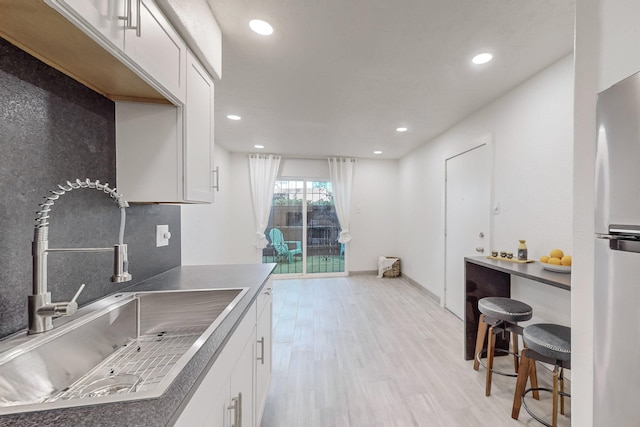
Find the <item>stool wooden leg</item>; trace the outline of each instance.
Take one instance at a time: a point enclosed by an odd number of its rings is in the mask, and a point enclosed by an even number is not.
[[[484,347],[484,344],[488,328],[488,324],[484,322],[484,314],[481,314],[479,319],[477,336],[475,349],[474,356],[474,363],[473,367],[475,371],[478,371],[479,367],[478,353],[480,353]]]
[[[531,386],[532,388],[536,389],[539,387],[537,379],[537,373],[536,364],[535,360],[531,359],[529,361],[530,366],[530,370],[529,375]],[[537,390],[533,390],[532,395],[535,400],[539,400],[539,391]]]
[[[558,367],[555,365],[553,373],[553,404],[552,423],[552,427],[557,427],[557,422],[558,400]]]
[[[490,396],[491,391],[492,375],[495,348],[496,336],[494,332],[494,328],[492,325],[489,329],[488,333],[487,356],[487,360],[485,394],[486,396]]]
[[[560,385],[560,393],[561,391],[560,398],[560,412],[562,415],[566,415],[565,414],[564,395],[561,393],[564,393],[564,384],[565,386],[564,377],[564,368],[562,368],[560,374],[560,379],[559,377]]]
[[[518,418],[522,403],[522,398],[527,384],[527,380],[530,375],[531,370],[530,365],[533,361],[529,359],[526,355],[527,350],[526,348],[522,350],[520,360],[517,380],[514,395],[512,410],[512,418],[517,420]]]
[[[514,372],[518,374],[519,362],[519,357],[518,359],[519,349],[518,334],[514,332],[511,333],[512,337],[512,350],[514,354],[513,356],[514,364]]]
[[[539,387],[537,379],[537,371],[536,364],[535,360],[531,359],[530,362],[530,372],[529,374],[531,386],[532,388],[536,389]],[[532,395],[535,400],[539,400],[539,391],[537,390],[533,390]],[[524,348],[526,348],[526,343],[523,343]]]

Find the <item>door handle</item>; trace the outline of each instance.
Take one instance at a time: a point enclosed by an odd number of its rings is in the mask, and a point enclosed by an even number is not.
[[[475,251],[479,253],[483,253],[484,252],[484,248],[481,246],[479,246],[475,248]]]

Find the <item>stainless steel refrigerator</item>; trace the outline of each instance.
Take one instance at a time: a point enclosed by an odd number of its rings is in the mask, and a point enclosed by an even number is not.
[[[595,223],[595,262],[594,365],[594,427],[623,427],[640,425],[640,72],[616,84],[598,95],[597,108],[596,202]]]

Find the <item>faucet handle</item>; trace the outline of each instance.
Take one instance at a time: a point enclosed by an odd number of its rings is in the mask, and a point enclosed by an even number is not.
[[[78,307],[76,300],[84,288],[86,284],[82,284],[70,302],[61,302],[45,304],[37,310],[37,313],[43,316],[57,317],[64,316],[73,315],[77,311]]]
[[[74,296],[71,300],[70,302],[73,303],[75,303],[80,294],[83,290],[85,288],[85,284],[83,282],[79,288],[75,295]],[[77,307],[77,304],[76,305]]]
[[[70,302],[66,303],[61,303],[55,304],[59,306],[56,310],[56,316],[71,315],[75,313],[78,309],[78,305],[76,301],[79,296],[85,287],[84,282],[79,288],[75,295],[73,297]]]

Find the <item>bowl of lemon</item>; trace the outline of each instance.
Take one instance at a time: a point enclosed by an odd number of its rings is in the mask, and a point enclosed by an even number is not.
[[[559,249],[553,249],[549,254],[541,257],[539,261],[542,267],[547,270],[555,272],[564,273],[571,273],[572,259],[571,255],[565,255],[563,251]]]

